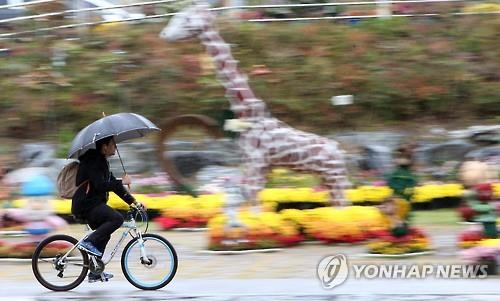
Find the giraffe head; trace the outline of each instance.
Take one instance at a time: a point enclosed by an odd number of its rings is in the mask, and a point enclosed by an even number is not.
[[[172,17],[167,25],[163,29],[160,34],[160,38],[170,41],[175,41],[182,40],[198,36],[204,30],[211,25],[214,19],[213,15],[208,9],[209,5],[203,2],[199,2],[193,6],[191,6]]]

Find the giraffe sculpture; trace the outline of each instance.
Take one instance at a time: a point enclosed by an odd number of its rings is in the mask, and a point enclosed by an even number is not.
[[[337,142],[314,134],[298,130],[271,116],[264,102],[256,97],[249,86],[247,77],[239,71],[237,66],[238,62],[232,56],[230,46],[223,40],[214,24],[215,17],[206,4],[199,3],[186,9],[173,17],[160,34],[160,38],[170,41],[183,40],[194,37],[198,37],[209,55],[213,57],[217,78],[225,88],[227,97],[230,103],[230,108],[244,126],[239,138],[238,143],[243,153],[243,159],[244,165],[242,190],[247,200],[255,202],[259,191],[263,188],[266,182],[266,176],[270,166],[280,166],[300,171],[316,173],[320,175],[324,184],[329,190],[332,204],[345,204],[343,189],[349,187],[342,151],[338,147]]]

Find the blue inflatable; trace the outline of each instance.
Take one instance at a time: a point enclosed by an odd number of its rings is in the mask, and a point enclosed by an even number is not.
[[[21,189],[21,194],[25,196],[49,196],[54,195],[55,191],[55,187],[53,182],[47,176],[41,175],[36,176],[32,177],[27,181],[22,184]]]

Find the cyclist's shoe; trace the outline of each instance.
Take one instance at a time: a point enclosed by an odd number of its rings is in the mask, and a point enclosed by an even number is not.
[[[97,281],[105,282],[114,277],[114,275],[110,273],[103,272],[102,274],[98,275],[99,274],[89,273],[88,278],[88,282],[90,283],[99,282]]]
[[[83,240],[78,246],[78,248],[90,254],[94,255],[98,257],[102,257],[102,252],[97,249],[91,242]]]

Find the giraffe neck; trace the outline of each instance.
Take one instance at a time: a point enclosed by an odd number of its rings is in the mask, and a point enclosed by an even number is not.
[[[238,70],[238,61],[234,59],[231,52],[230,45],[225,42],[216,29],[208,25],[199,37],[202,43],[205,47],[208,54],[213,57],[217,76],[218,79],[225,88],[226,92],[226,97],[230,100],[231,109],[238,118],[251,118],[267,116],[268,115],[265,103],[256,97],[249,86],[247,77]]]

